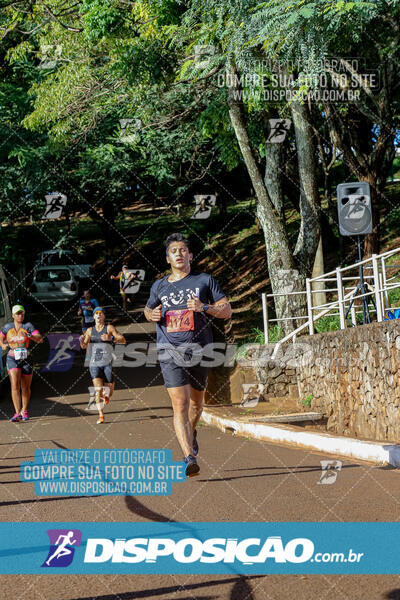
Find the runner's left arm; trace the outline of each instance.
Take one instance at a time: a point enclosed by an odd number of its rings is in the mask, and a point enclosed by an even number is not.
[[[229,319],[232,315],[232,310],[228,299],[225,295],[216,279],[210,275],[208,283],[208,302],[206,302],[208,308],[205,314],[214,317],[222,319]],[[188,301],[188,307],[196,312],[203,312],[205,302],[204,304],[193,292],[193,298]]]
[[[224,297],[219,300],[213,304],[208,304],[208,309],[205,314],[218,318],[225,319],[229,319],[232,315],[232,311],[230,303],[226,297]],[[189,300],[187,304],[188,308],[197,312],[203,312],[204,303],[197,297],[193,293],[193,298]]]
[[[38,329],[37,329],[30,323],[29,322],[26,326],[26,330],[29,334],[29,338],[36,343],[41,343],[43,342],[43,338]]]
[[[229,300],[225,297],[216,302],[215,304],[209,306],[209,308],[206,313],[208,315],[223,319],[227,319],[231,318],[232,314],[232,309]]]
[[[126,344],[126,340],[124,336],[112,325],[108,325],[108,333],[112,335],[114,337],[115,343],[122,344]]]

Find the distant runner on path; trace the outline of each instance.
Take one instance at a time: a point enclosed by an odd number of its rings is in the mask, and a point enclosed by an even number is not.
[[[83,293],[83,298],[79,301],[78,316],[82,316],[82,332],[85,333],[88,328],[94,326],[94,322],[93,313],[94,309],[99,306],[97,299],[91,297],[91,294],[89,290],[85,290]]]
[[[80,342],[82,349],[86,349],[90,342],[92,345],[92,351],[90,360],[89,369],[95,391],[95,400],[99,414],[98,424],[104,423],[103,403],[107,405],[113,393],[114,383],[112,368],[112,343],[126,344],[125,337],[111,324],[106,324],[104,309],[98,306],[93,312],[95,325],[87,330]]]
[[[209,367],[198,364],[190,367],[194,354],[193,346],[197,345],[201,354],[202,348],[213,341],[208,316],[224,319],[230,318],[232,313],[230,303],[216,280],[210,275],[191,270],[192,253],[190,251],[189,242],[181,233],[174,233],[166,239],[166,259],[171,268],[171,273],[153,284],[144,312],[146,320],[156,322],[158,350],[165,350],[159,358],[164,382],[172,402],[176,435],[183,452],[187,477],[197,475],[200,470],[196,459],[198,448],[196,427],[202,412]]]
[[[127,306],[127,297],[126,290],[131,284],[133,279],[138,279],[135,273],[129,271],[128,265],[123,265],[120,272],[117,276],[111,275],[109,279],[115,280],[119,280],[120,290],[122,301],[123,310],[126,312]]]

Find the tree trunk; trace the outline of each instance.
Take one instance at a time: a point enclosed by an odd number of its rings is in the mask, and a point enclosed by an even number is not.
[[[282,178],[283,170],[283,149],[281,143],[266,143],[266,157],[265,176],[264,180],[270,199],[283,222],[285,221],[283,194]]]
[[[313,132],[308,115],[307,105],[294,100],[291,107],[296,139],[300,181],[300,208],[301,224],[294,255],[299,264],[300,271],[306,276],[311,276],[314,260],[320,237],[320,202],[317,179],[316,154],[313,139]]]
[[[304,278],[297,268],[290,247],[289,241],[281,211],[276,209],[269,195],[254,156],[251,146],[246,126],[241,94],[236,71],[232,68],[228,73],[228,80],[232,85],[228,86],[228,94],[229,114],[241,152],[249,174],[258,201],[257,215],[264,233],[269,274],[273,293],[282,295],[276,297],[275,304],[277,318],[287,318],[300,315],[301,305],[301,296],[288,296],[289,291],[304,291],[305,283]],[[285,333],[291,331],[300,324],[295,321],[287,320],[282,327]]]

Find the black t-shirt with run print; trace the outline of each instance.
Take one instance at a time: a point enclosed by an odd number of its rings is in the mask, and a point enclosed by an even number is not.
[[[211,328],[208,319],[204,313],[195,312],[187,308],[187,301],[195,295],[205,304],[213,304],[225,297],[217,281],[209,274],[193,271],[179,281],[168,282],[169,275],[155,282],[151,288],[147,306],[152,309],[162,304],[162,316],[161,321],[157,323],[157,343],[178,346],[182,344],[196,343],[203,347],[213,341]]]

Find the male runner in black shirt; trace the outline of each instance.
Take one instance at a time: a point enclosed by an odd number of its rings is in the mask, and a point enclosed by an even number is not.
[[[159,358],[165,385],[171,398],[174,414],[174,426],[177,437],[184,454],[186,466],[186,474],[190,476],[197,475],[199,471],[196,458],[198,451],[196,435],[196,425],[201,416],[209,367],[200,365],[188,366],[181,360],[185,353],[185,347],[196,345],[201,349],[212,342],[212,334],[208,316],[224,319],[230,318],[232,313],[229,302],[216,280],[210,275],[191,270],[190,263],[193,257],[190,251],[188,240],[180,233],[174,233],[167,238],[166,243],[167,262],[171,267],[171,274],[155,282],[152,287],[144,312],[146,319],[157,323],[157,344],[159,349],[164,348],[163,355]]]

